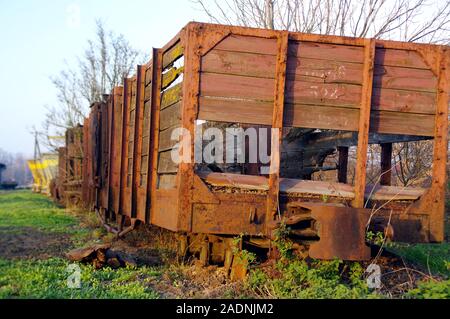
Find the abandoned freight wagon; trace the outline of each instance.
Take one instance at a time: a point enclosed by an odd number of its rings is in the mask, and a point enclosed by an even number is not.
[[[83,127],[80,125],[66,130],[64,138],[65,140],[65,146],[58,148],[58,170],[57,178],[54,180],[52,190],[52,196],[55,201],[69,208],[78,207],[85,207],[82,205],[83,159],[84,156],[83,151]]]
[[[32,174],[33,179],[33,183],[32,190],[35,192],[39,192],[47,195],[51,195],[52,187],[51,183],[53,179],[57,178],[58,167],[58,155],[51,153],[43,153],[40,157],[33,160],[28,160],[27,163],[30,170]]]
[[[242,234],[243,244],[270,250],[275,231],[284,224],[290,228],[289,236],[294,242],[293,248],[301,255],[322,259],[364,260],[370,257],[370,250],[365,241],[366,229],[382,229],[395,241],[418,242],[441,242],[444,237],[444,193],[446,177],[447,125],[450,59],[449,47],[367,39],[308,34],[199,23],[190,23],[162,49],[154,49],[151,62],[138,67],[135,76],[124,80],[124,86],[115,88],[104,102],[94,104],[84,124],[84,200],[98,211],[108,229],[124,235],[139,223],[152,224],[178,233],[180,250],[199,254],[204,263],[209,261],[231,263],[232,238]],[[193,136],[198,128],[271,128],[267,144],[271,150],[268,163],[196,163],[194,139],[185,144],[186,137]],[[392,143],[430,140],[433,146],[431,182],[427,188],[391,185]],[[366,177],[368,144],[380,144],[380,179],[371,185]],[[314,174],[325,169],[326,158],[332,153],[338,156],[334,180],[314,180]],[[356,154],[354,174],[350,181],[348,171],[350,152]],[[172,155],[176,150],[186,159],[177,164]],[[174,128],[184,128],[178,139],[173,139]],[[253,146],[244,141],[238,148],[243,152]]]

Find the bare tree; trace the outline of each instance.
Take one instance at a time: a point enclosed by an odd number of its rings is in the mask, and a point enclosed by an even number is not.
[[[23,154],[19,153],[14,154],[6,151],[0,148],[0,163],[5,165],[5,171],[1,174],[1,181],[12,181],[16,182],[20,185],[25,185],[29,184],[32,180],[31,173],[28,168],[27,162],[25,157]]]
[[[449,44],[450,10],[450,0],[370,0],[366,1],[344,0],[206,0],[193,0],[197,5],[206,13],[213,22],[246,26],[286,30],[302,32],[345,36],[368,37],[409,41]]]
[[[393,151],[394,162],[393,165],[394,171],[399,183],[403,186],[411,185],[424,186],[429,186],[431,179],[431,168],[433,160],[432,156],[433,152],[433,144],[428,141],[416,141],[418,142],[398,143],[394,144]]]
[[[47,113],[41,128],[38,132],[40,142],[48,148],[54,150],[63,144],[64,139],[61,138],[67,129],[82,123],[90,105],[95,102],[102,100],[104,94],[109,94],[113,87],[122,84],[123,78],[131,75],[135,66],[142,58],[142,54],[131,46],[122,34],[117,35],[111,31],[106,31],[101,21],[97,21],[96,37],[89,41],[83,56],[79,57],[77,69],[68,66],[56,76],[51,78],[57,92],[57,105],[47,106]]]

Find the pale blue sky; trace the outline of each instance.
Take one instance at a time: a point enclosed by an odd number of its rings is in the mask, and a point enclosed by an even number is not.
[[[102,19],[107,29],[123,34],[133,46],[149,54],[152,47],[160,47],[168,41],[189,21],[208,21],[205,16],[190,0],[127,0],[74,0],[70,1],[42,0],[24,0],[12,1],[0,0],[0,138],[0,148],[10,152],[21,152],[27,155],[32,155],[34,142],[29,130],[33,125],[40,126],[46,112],[45,105],[53,105],[56,101],[56,94],[49,77],[58,74],[65,66],[65,61],[69,64],[76,63],[76,57],[82,55],[88,39],[95,35],[95,19]],[[79,9],[79,24],[77,24],[76,13]]]

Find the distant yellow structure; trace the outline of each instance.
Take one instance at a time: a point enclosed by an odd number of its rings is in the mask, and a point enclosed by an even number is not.
[[[32,190],[35,192],[40,192],[49,195],[50,193],[50,183],[53,179],[57,177],[58,165],[58,154],[46,153],[41,155],[41,159],[28,160],[28,165],[33,177],[33,186]]]

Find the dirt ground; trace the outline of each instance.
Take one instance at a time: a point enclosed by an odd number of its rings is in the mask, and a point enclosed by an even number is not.
[[[73,246],[70,236],[66,234],[45,232],[33,227],[0,227],[0,258],[9,259],[29,259],[33,258],[38,259],[45,259],[51,257],[64,257],[64,253]]]

